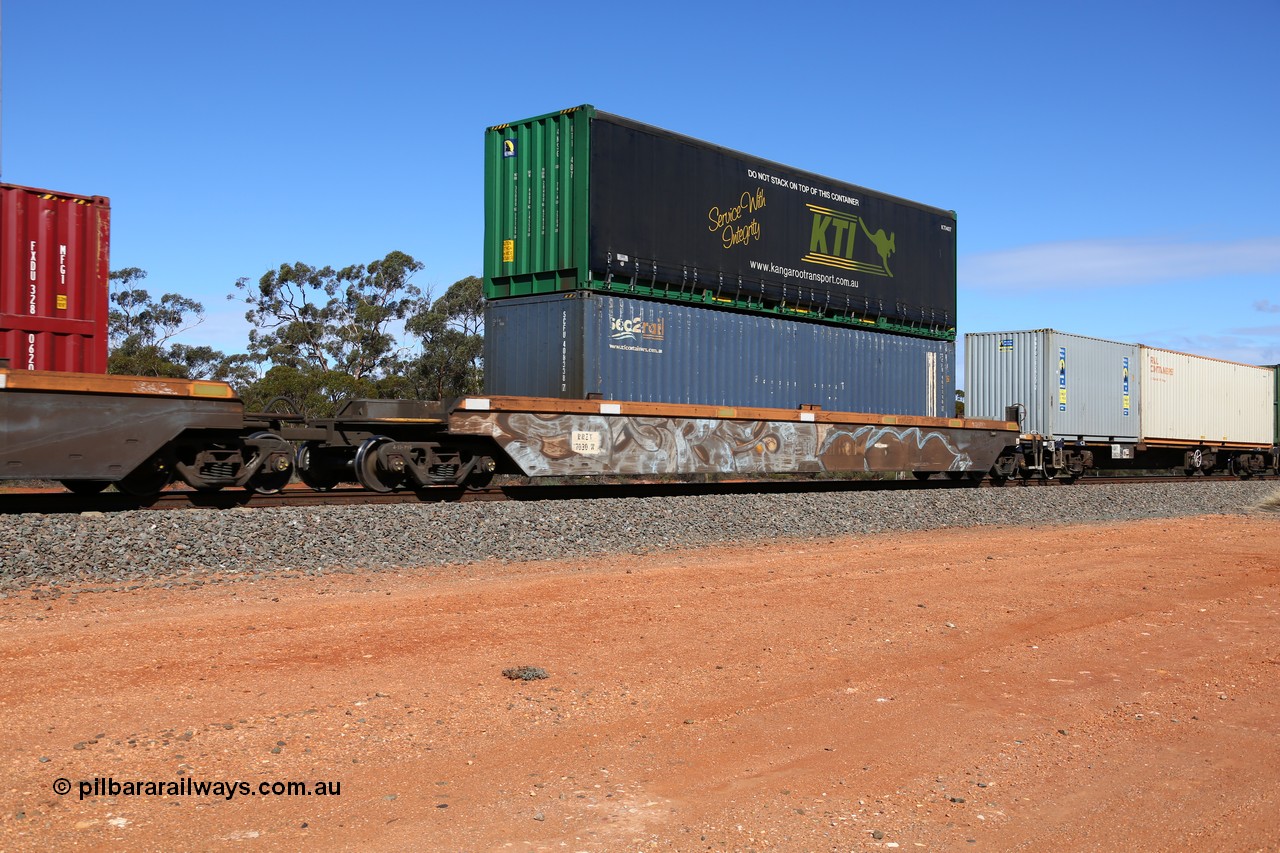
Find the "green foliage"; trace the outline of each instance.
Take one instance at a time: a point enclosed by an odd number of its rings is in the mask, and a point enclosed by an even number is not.
[[[382,376],[396,363],[396,341],[389,329],[396,321],[402,321],[422,306],[421,292],[409,279],[424,266],[406,253],[394,251],[381,260],[336,270],[331,267],[317,268],[302,263],[286,264],[263,275],[255,285],[242,278],[236,284],[249,308],[245,318],[254,326],[249,339],[249,353],[275,366],[319,373],[343,373],[357,380]]]
[[[152,345],[142,345],[130,341],[118,347],[111,349],[108,354],[107,373],[122,375],[176,378],[188,378],[183,366],[170,360],[159,347]]]
[[[270,369],[257,381],[245,388],[241,395],[247,411],[291,411],[309,417],[329,417],[335,413],[339,402],[345,399],[372,396],[373,384],[370,380],[362,380],[340,372],[285,365],[278,365]]]
[[[483,386],[483,300],[481,279],[469,276],[455,283],[434,303],[410,280],[424,265],[405,253],[394,251],[378,261],[336,269],[295,262],[267,272],[255,283],[240,278],[228,299],[240,299],[248,306],[246,317],[252,325],[246,354],[226,355],[209,347],[175,343],[174,339],[203,321],[203,305],[173,292],[154,300],[139,284],[148,274],[139,268],[126,268],[112,273],[109,365],[112,373],[221,380],[235,386],[249,410],[292,410],[311,418],[333,416],[344,400],[358,398],[446,399],[458,395],[479,393]],[[409,345],[402,345],[395,335],[402,323]]]
[[[128,375],[200,379],[216,379],[241,384],[251,381],[254,373],[246,356],[228,356],[209,347],[193,347],[169,342],[176,336],[203,322],[204,308],[199,302],[176,293],[163,294],[157,302],[146,290],[136,285],[148,276],[145,270],[131,267],[111,272],[112,291],[109,298],[108,329],[109,348],[108,373]]]
[[[207,346],[193,347],[181,344],[174,344],[170,349],[170,357],[174,363],[181,365],[185,368],[185,377],[192,379],[206,379],[226,382],[238,389],[243,389],[258,379],[258,372],[250,356],[244,354],[226,355],[222,352]]]
[[[454,283],[441,298],[408,320],[406,330],[420,339],[422,345],[418,355],[403,364],[404,380],[412,387],[412,396],[421,399],[443,400],[456,396],[481,393],[483,386],[483,296],[482,279],[471,275]]]

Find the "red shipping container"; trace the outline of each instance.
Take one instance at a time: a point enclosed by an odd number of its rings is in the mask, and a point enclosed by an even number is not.
[[[110,204],[106,197],[75,195],[0,183],[0,360],[7,359],[11,369],[106,373],[109,271]]]

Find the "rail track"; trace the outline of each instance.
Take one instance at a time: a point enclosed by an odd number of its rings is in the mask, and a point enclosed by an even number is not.
[[[478,490],[447,486],[380,493],[356,487],[319,491],[293,487],[274,494],[259,494],[237,488],[211,492],[177,489],[167,490],[149,498],[113,492],[80,496],[56,487],[0,492],[0,514],[44,514],[105,513],[144,510],[210,509],[224,510],[272,507],[301,507],[356,504],[455,503],[490,501],[524,501],[613,498],[651,498],[683,495],[774,494],[855,491],[901,491],[935,489],[1018,488],[1165,483],[1195,484],[1238,480],[1231,476],[1087,476],[1073,482],[1062,480],[1014,479],[1003,482],[963,480],[844,479],[744,480],[709,482],[522,484],[497,485]],[[1274,481],[1278,476],[1260,476],[1253,479]]]

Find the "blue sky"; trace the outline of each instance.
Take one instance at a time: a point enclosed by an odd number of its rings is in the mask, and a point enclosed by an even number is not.
[[[960,333],[1050,327],[1255,363],[1280,363],[1280,69],[1280,2],[1090,2],[1072,3],[646,3],[476,4],[281,2],[188,3],[7,0],[2,9],[3,94],[0,180],[113,199],[112,267],[144,267],[152,294],[178,291],[203,301],[208,319],[184,340],[241,352],[247,335],[240,304],[226,301],[234,282],[291,261],[345,266],[404,250],[427,264],[415,282],[440,294],[457,278],[482,274],[483,128],[583,103],[782,163],[958,212]]]

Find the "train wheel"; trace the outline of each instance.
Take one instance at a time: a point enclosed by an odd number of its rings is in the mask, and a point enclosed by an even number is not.
[[[390,443],[391,439],[385,436],[376,436],[363,442],[357,450],[354,459],[354,470],[358,482],[367,489],[377,492],[391,492],[403,483],[404,476],[403,472],[385,470],[379,463],[378,450],[382,445]]]
[[[258,440],[261,444],[261,453],[267,457],[263,464],[244,486],[257,494],[274,494],[280,492],[291,480],[294,468],[292,446],[281,437],[271,432],[258,432],[248,436],[252,440]]]
[[[65,480],[61,482],[64,487],[74,494],[85,496],[94,495],[100,493],[109,485],[109,481],[97,480]]]
[[[123,493],[136,497],[151,497],[159,493],[172,481],[173,471],[166,458],[156,454],[116,483],[116,488]]]
[[[488,486],[493,478],[497,467],[494,461],[487,457],[480,457],[467,477],[464,485],[470,489],[482,489]]]
[[[338,485],[339,479],[335,473],[323,467],[319,462],[316,451],[319,445],[315,442],[307,442],[298,449],[296,460],[296,467],[300,480],[311,489],[322,492],[331,490]]]

